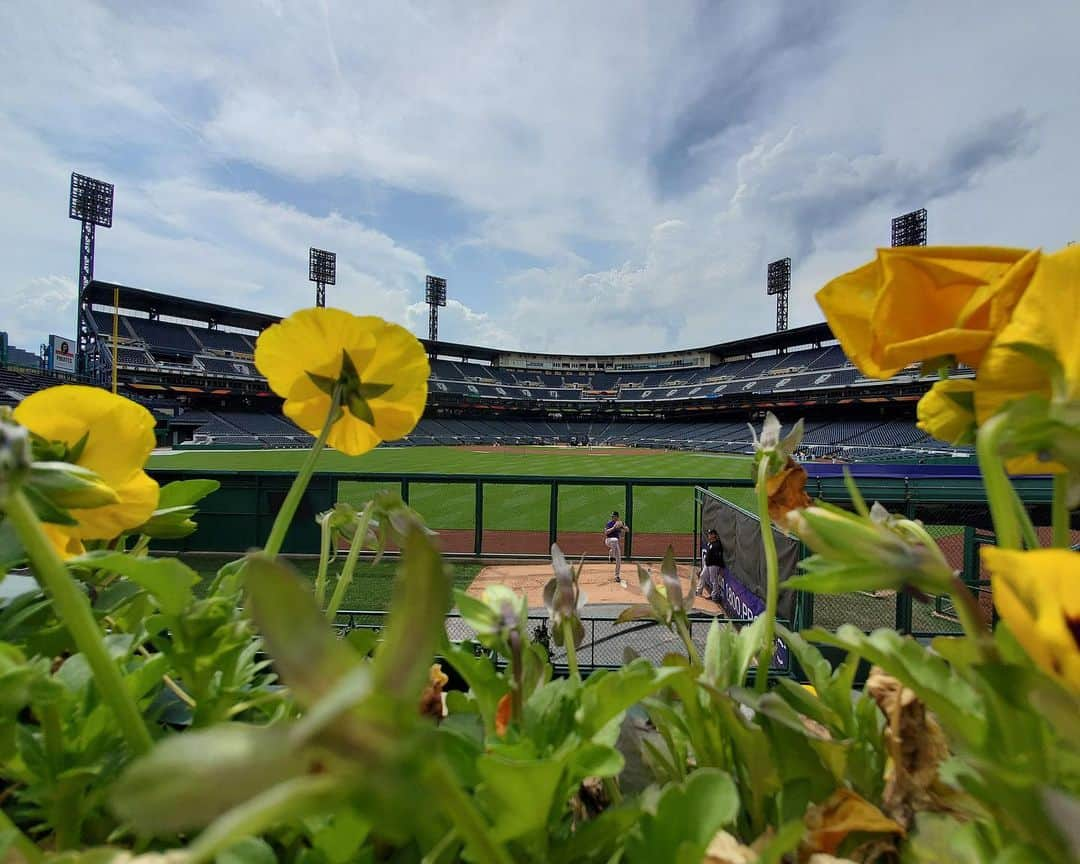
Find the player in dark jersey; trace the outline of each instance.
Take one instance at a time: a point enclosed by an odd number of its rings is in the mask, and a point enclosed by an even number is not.
[[[621,520],[618,511],[613,511],[610,519],[606,524],[604,531],[604,540],[609,552],[609,561],[614,559],[615,567],[615,582],[621,582],[621,570],[622,556],[621,541],[624,535],[629,529]]]

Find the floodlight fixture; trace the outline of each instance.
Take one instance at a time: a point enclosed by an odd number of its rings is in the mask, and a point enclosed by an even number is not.
[[[336,253],[311,247],[309,247],[309,281],[316,283],[316,307],[325,307],[325,285],[336,285]]]
[[[71,176],[69,202],[69,218],[80,221],[81,227],[76,327],[77,337],[77,371],[86,374],[100,374],[103,368],[89,322],[90,304],[84,301],[85,290],[94,277],[95,227],[111,228],[113,219],[114,185],[73,171]]]
[[[437,341],[438,333],[438,308],[447,306],[447,282],[446,278],[426,275],[426,302],[429,306],[429,339],[433,342]]]
[[[788,297],[790,290],[791,260],[789,257],[771,262],[767,269],[767,295],[777,297],[776,331],[779,332],[788,330]]]
[[[891,247],[920,246],[927,246],[927,210],[923,208],[893,218],[891,224]]]
[[[71,176],[69,207],[69,218],[108,228],[112,226],[114,189],[112,184],[73,172]]]

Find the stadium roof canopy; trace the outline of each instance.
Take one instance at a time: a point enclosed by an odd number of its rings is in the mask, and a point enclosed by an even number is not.
[[[114,290],[119,288],[119,304],[121,309],[190,320],[202,321],[259,332],[272,324],[281,320],[279,316],[270,315],[203,301],[187,299],[103,281],[95,280],[89,283],[83,295],[83,302],[110,307],[114,304]]]
[[[492,362],[506,354],[523,354],[539,358],[579,358],[600,359],[668,354],[708,352],[722,359],[734,359],[750,355],[820,344],[835,339],[827,323],[822,323],[696,348],[675,348],[663,351],[616,354],[578,354],[516,351],[441,341],[433,343],[426,339],[419,339],[429,353]],[[114,301],[114,289],[119,288],[121,309],[189,320],[202,321],[258,332],[281,320],[279,316],[249,311],[210,302],[188,299],[98,280],[93,280],[85,289],[83,300],[95,305],[111,307]]]

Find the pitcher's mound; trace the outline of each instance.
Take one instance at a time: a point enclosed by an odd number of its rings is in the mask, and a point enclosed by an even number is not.
[[[579,584],[588,604],[617,604],[626,605],[646,602],[639,585],[637,565],[624,562],[621,573],[622,583],[614,582],[614,564],[587,564],[583,566]],[[515,565],[492,565],[481,570],[467,589],[468,595],[479,597],[487,586],[498,584],[505,585],[526,596],[529,608],[543,607],[543,587],[553,576],[551,565],[546,563]],[[703,597],[696,597],[694,611],[715,615],[724,614],[721,606]],[[678,568],[684,593],[689,590],[691,567],[680,564]],[[650,565],[655,579],[659,579],[658,565]]]

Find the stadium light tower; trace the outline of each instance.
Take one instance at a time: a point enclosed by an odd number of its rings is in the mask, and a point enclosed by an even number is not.
[[[776,297],[777,308],[776,319],[776,331],[779,332],[788,330],[788,297],[790,289],[791,259],[785,258],[769,263],[767,273],[767,295]]]
[[[916,246],[927,246],[927,210],[923,208],[893,218],[891,224],[891,247]]]
[[[69,204],[69,218],[81,221],[81,230],[76,327],[77,335],[77,369],[86,372],[87,360],[90,347],[89,304],[84,302],[84,294],[94,275],[95,230],[97,226],[108,228],[112,226],[114,194],[114,185],[74,172],[71,176]]]
[[[438,308],[447,306],[447,282],[445,278],[427,275],[426,280],[426,301],[430,308],[429,315],[429,340],[433,342],[437,341],[438,335]]]
[[[336,253],[310,247],[309,252],[309,281],[316,283],[316,307],[325,307],[325,291],[326,285],[336,285]]]

